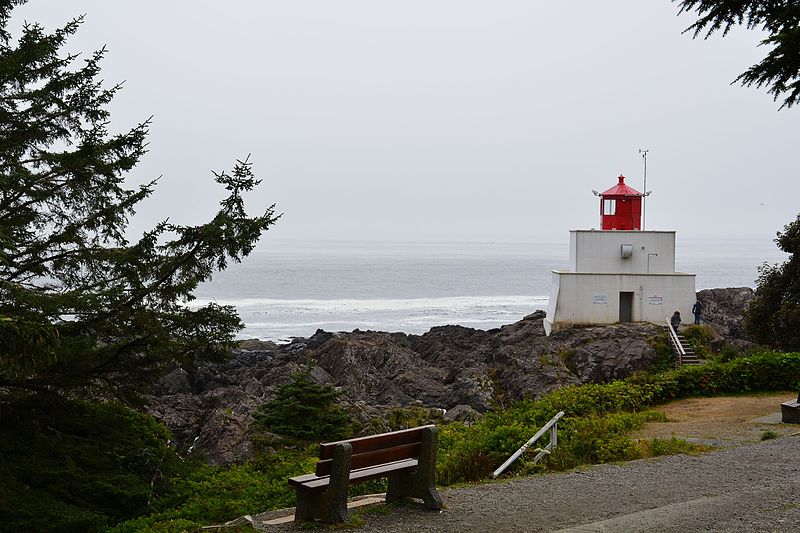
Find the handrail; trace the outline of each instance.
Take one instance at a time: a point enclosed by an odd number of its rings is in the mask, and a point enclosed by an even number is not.
[[[678,359],[678,366],[682,365],[683,359],[686,354],[682,344],[679,339],[677,333],[672,326],[670,321],[667,317],[666,323],[669,334],[670,343],[675,351]]]
[[[531,438],[524,444],[496,470],[492,473],[492,477],[496,478],[502,473],[537,440],[549,430],[551,431],[550,443],[543,449],[538,449],[539,453],[534,458],[534,464],[540,460],[545,454],[549,454],[552,449],[557,445],[557,422],[564,416],[564,412],[560,411]]]

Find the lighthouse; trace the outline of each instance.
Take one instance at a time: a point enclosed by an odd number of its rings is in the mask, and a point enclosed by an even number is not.
[[[610,324],[620,322],[647,322],[664,325],[668,317],[677,309],[685,318],[691,316],[691,307],[695,301],[695,274],[675,271],[675,231],[641,231],[641,211],[644,194],[625,184],[625,176],[619,176],[615,185],[600,193],[593,191],[600,200],[600,230],[570,230],[569,269],[553,271],[550,297],[544,327],[548,335],[554,330],[581,324]]]

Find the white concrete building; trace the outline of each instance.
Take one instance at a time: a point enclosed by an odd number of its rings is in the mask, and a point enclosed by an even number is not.
[[[550,299],[544,324],[547,335],[553,330],[579,324],[607,324],[619,322],[644,321],[661,325],[677,310],[681,313],[684,323],[688,323],[695,297],[695,274],[675,272],[675,231],[641,231],[637,229],[608,230],[570,230],[570,256],[569,271],[553,271]],[[619,185],[601,194],[601,227],[618,227],[639,228],[639,211],[635,204],[641,201],[641,194],[625,185],[621,176]],[[620,203],[620,186],[624,186],[625,202],[634,204],[634,209],[624,214],[625,221],[607,204],[610,197]]]

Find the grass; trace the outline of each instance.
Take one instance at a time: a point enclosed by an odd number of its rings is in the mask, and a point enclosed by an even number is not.
[[[713,446],[701,445],[687,442],[686,440],[673,437],[670,439],[657,439],[641,440],[638,442],[643,458],[649,458],[670,455],[676,455],[680,454],[695,455],[715,449]]]
[[[769,430],[762,432],[760,440],[763,441],[774,439],[778,437],[779,436],[776,432]]]

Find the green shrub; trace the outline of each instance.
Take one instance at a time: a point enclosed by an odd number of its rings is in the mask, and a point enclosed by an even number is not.
[[[419,406],[411,406],[407,407],[400,407],[392,409],[384,419],[370,421],[375,433],[380,433],[394,431],[431,424],[441,424],[443,421],[442,411],[437,409],[430,409]]]
[[[639,441],[639,445],[642,452],[642,457],[654,457],[666,455],[685,454],[694,454],[712,449],[711,447],[687,442],[687,441],[673,437],[669,440],[657,439],[645,440]]]
[[[727,343],[725,343],[720,350],[717,359],[718,361],[723,363],[728,362],[738,357],[741,357],[742,355],[735,347]]]
[[[574,350],[562,349],[557,352],[558,357],[562,363],[567,369],[570,372],[574,375],[577,375],[578,373],[577,367],[575,361],[575,354]]]
[[[179,533],[187,529],[191,531],[203,525],[225,522],[246,514],[251,514],[294,505],[294,493],[287,483],[288,478],[313,471],[315,462],[313,445],[303,449],[283,449],[279,453],[265,454],[252,461],[229,467],[203,467],[176,481],[170,494],[160,500],[157,506],[159,510],[148,515],[122,523],[111,529],[110,533],[136,533],[148,531],[158,531]]]
[[[667,371],[672,369],[675,367],[676,361],[675,355],[669,343],[667,334],[665,334],[654,338],[649,342],[656,353],[656,356],[654,360],[647,369],[647,372],[652,373],[658,373]]]
[[[352,431],[352,422],[349,416],[336,402],[341,394],[334,386],[316,384],[307,373],[301,373],[294,376],[292,382],[277,387],[275,399],[261,406],[254,415],[257,425],[274,433],[307,441],[334,440],[348,437]]]
[[[641,456],[640,451],[636,444],[624,435],[639,428],[646,422],[665,421],[664,414],[655,412],[643,412],[641,413],[615,413],[603,416],[594,416],[572,419],[568,419],[559,426],[565,431],[563,436],[559,435],[559,446],[563,446],[563,452],[570,457],[571,464],[567,463],[561,465],[571,467],[583,464],[603,463],[621,460],[637,459]]]

